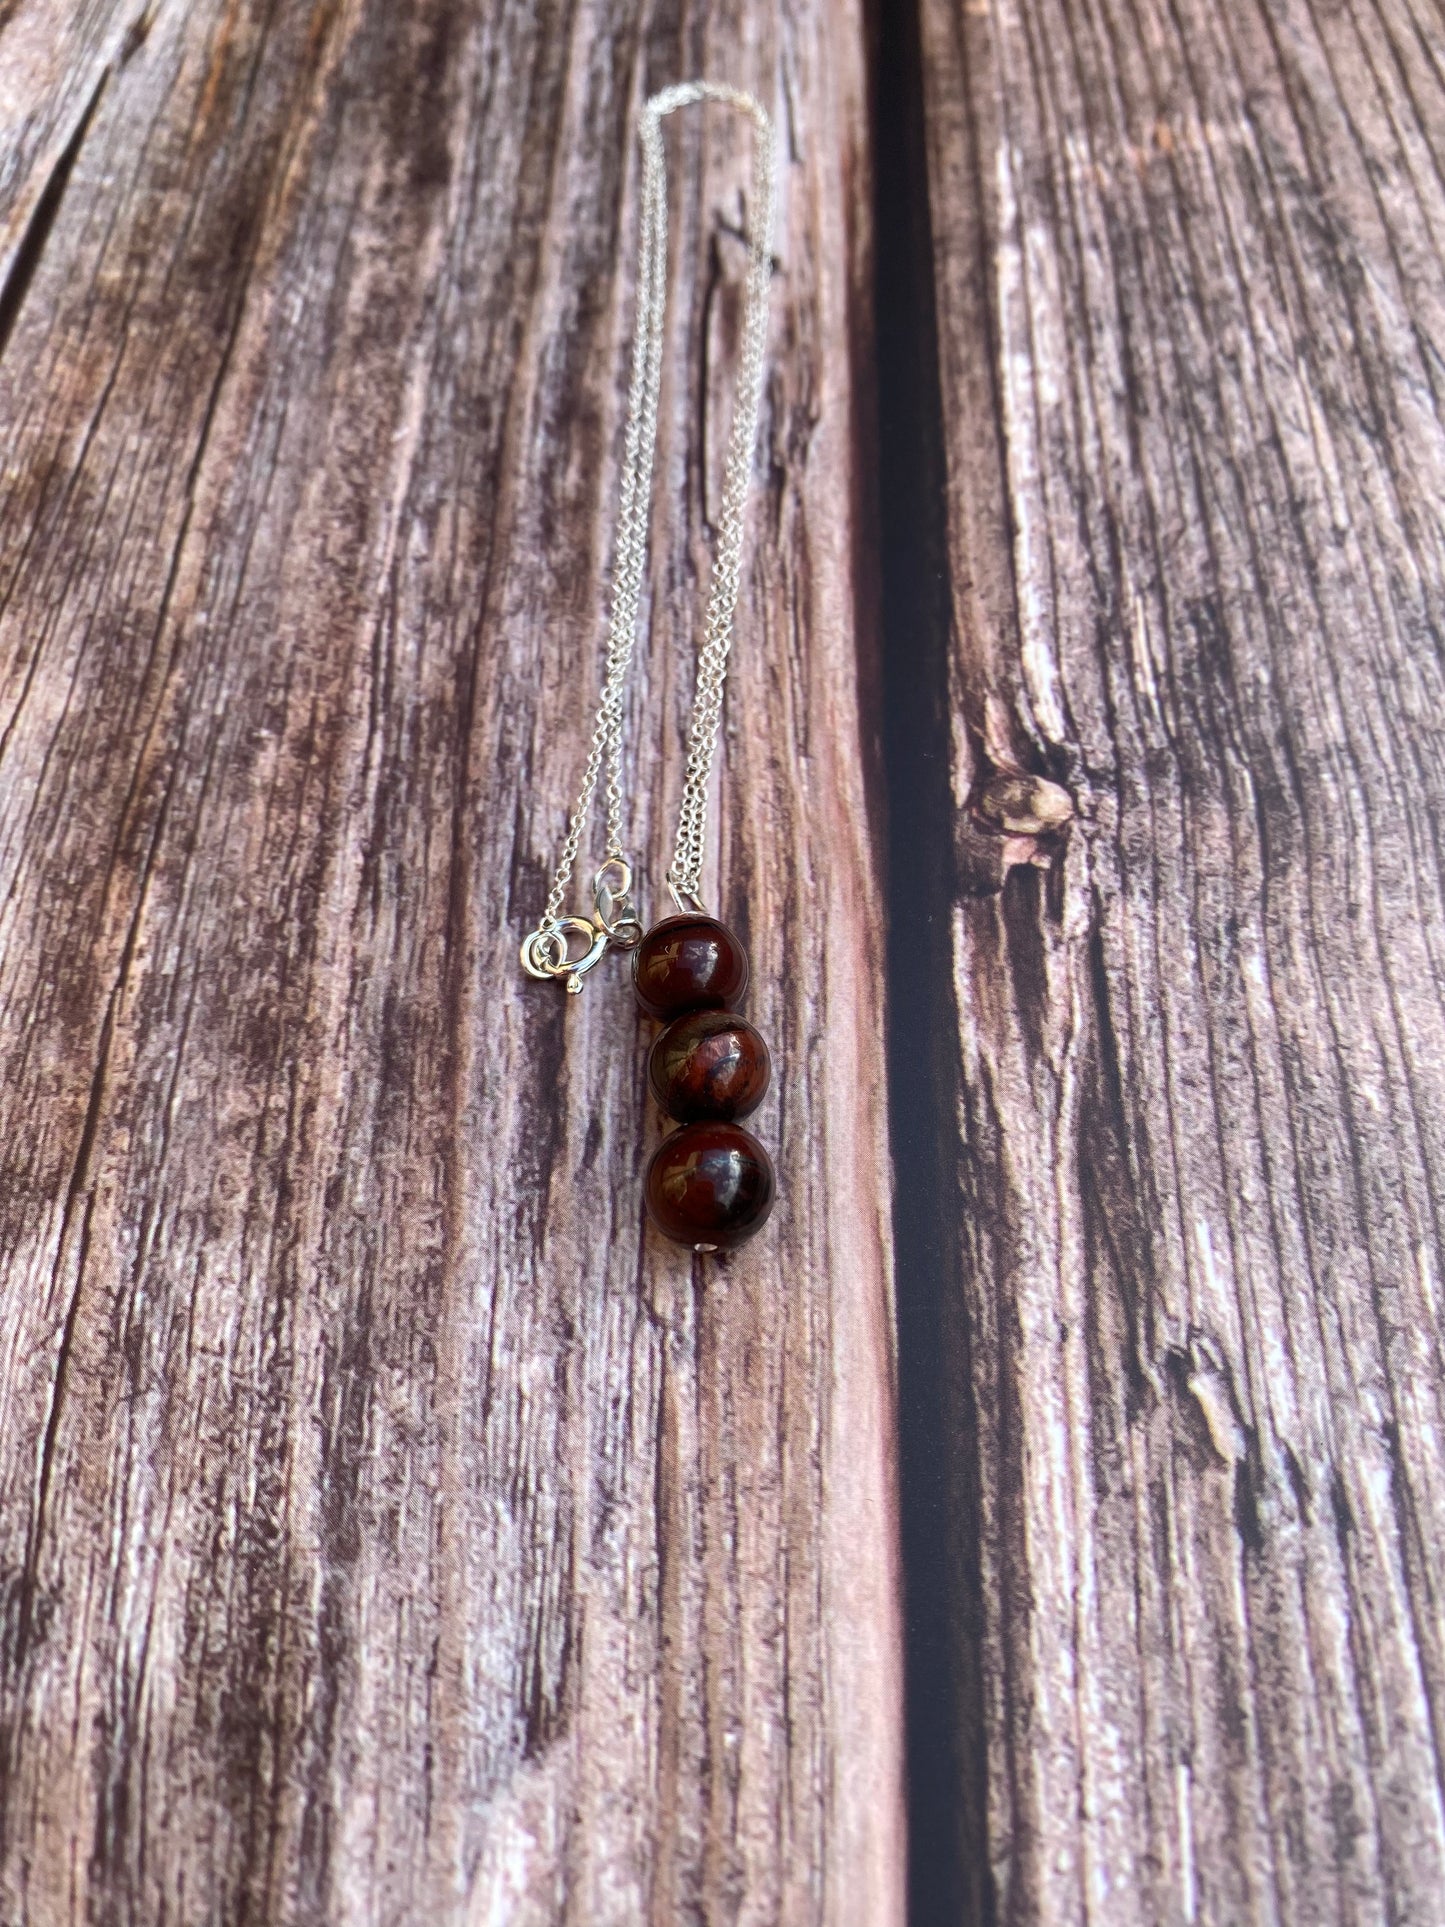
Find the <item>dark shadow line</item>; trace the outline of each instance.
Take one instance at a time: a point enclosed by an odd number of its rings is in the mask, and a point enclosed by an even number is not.
[[[108,68],[101,73],[67,143],[54,162],[24,228],[0,290],[0,357],[4,352],[57,217],[70,177],[110,75]]]
[[[955,879],[949,707],[950,596],[945,451],[924,123],[923,65],[917,0],[870,0],[874,174],[877,469],[881,604],[880,680],[886,825],[889,1110],[895,1182],[900,1504],[904,1605],[905,1751],[908,1795],[908,1918],[913,1927],[988,1927],[996,1913],[986,1842],[986,1742],[982,1688],[978,1459],[959,1242],[957,1018],[950,948]]]

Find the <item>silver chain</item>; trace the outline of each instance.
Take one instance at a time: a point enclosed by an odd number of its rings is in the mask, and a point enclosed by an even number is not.
[[[648,99],[641,119],[642,169],[638,304],[620,489],[616,561],[603,690],[580,791],[541,921],[522,945],[522,965],[533,977],[564,977],[569,991],[580,991],[582,977],[612,945],[631,947],[643,933],[629,903],[632,878],[622,839],[622,733],[625,690],[633,653],[645,567],[666,306],[667,182],[661,122],[678,108],[704,101],[720,102],[746,113],[756,128],[748,229],[748,268],[737,393],[726,459],[716,547],[698,666],[676,845],[666,881],[675,903],[699,906],[709,788],[740,586],[745,504],[753,465],[764,375],[776,172],[774,132],[768,115],[753,95],[723,84],[695,80],[667,88]],[[594,878],[594,916],[564,916],[560,913],[605,766],[607,835],[604,860]],[[586,946],[579,955],[568,951],[572,937]]]

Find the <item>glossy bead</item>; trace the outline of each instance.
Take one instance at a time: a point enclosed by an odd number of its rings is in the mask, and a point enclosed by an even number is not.
[[[731,1121],[751,1114],[765,1095],[770,1077],[770,1055],[762,1036],[742,1018],[727,1010],[696,1010],[677,1018],[656,1040],[649,1058],[649,1079],[656,1101],[673,1118],[684,1124],[709,1119]]]
[[[762,1145],[741,1127],[724,1121],[688,1124],[665,1139],[648,1166],[645,1187],[646,1206],[654,1223],[668,1238],[701,1251],[734,1248],[758,1230],[767,1218],[774,1200],[775,1180],[772,1165]]]
[[[666,918],[651,929],[633,951],[633,982],[638,1003],[649,1016],[666,1022],[690,1010],[737,1004],[746,988],[749,972],[747,953],[739,939],[717,920],[698,914],[687,914]]]

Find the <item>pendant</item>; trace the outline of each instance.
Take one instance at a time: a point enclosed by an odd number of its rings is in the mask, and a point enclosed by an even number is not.
[[[649,1060],[649,1082],[659,1104],[681,1127],[666,1138],[648,1164],[644,1200],[653,1222],[666,1237],[704,1253],[735,1248],[761,1228],[772,1208],[777,1182],[766,1149],[736,1121],[750,1114],[763,1099],[771,1077],[770,1055],[762,1036],[733,1009],[747,988],[750,964],[743,944],[725,925],[699,912],[687,912],[659,921],[633,950],[633,988],[642,1011],[668,1026],[654,1043]]]

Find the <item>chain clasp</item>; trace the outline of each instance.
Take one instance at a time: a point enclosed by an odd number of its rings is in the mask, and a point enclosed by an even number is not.
[[[643,928],[631,905],[632,875],[630,867],[622,857],[613,856],[606,859],[594,875],[593,885],[596,925],[605,932],[611,944],[623,950],[633,949],[643,936]]]
[[[523,940],[520,953],[523,970],[534,979],[563,979],[568,994],[581,994],[584,978],[610,948],[631,949],[640,941],[644,930],[630,903],[632,876],[630,867],[623,858],[608,857],[593,876],[594,914],[591,918],[579,915],[547,918]],[[585,946],[574,953],[572,945],[575,939]]]

